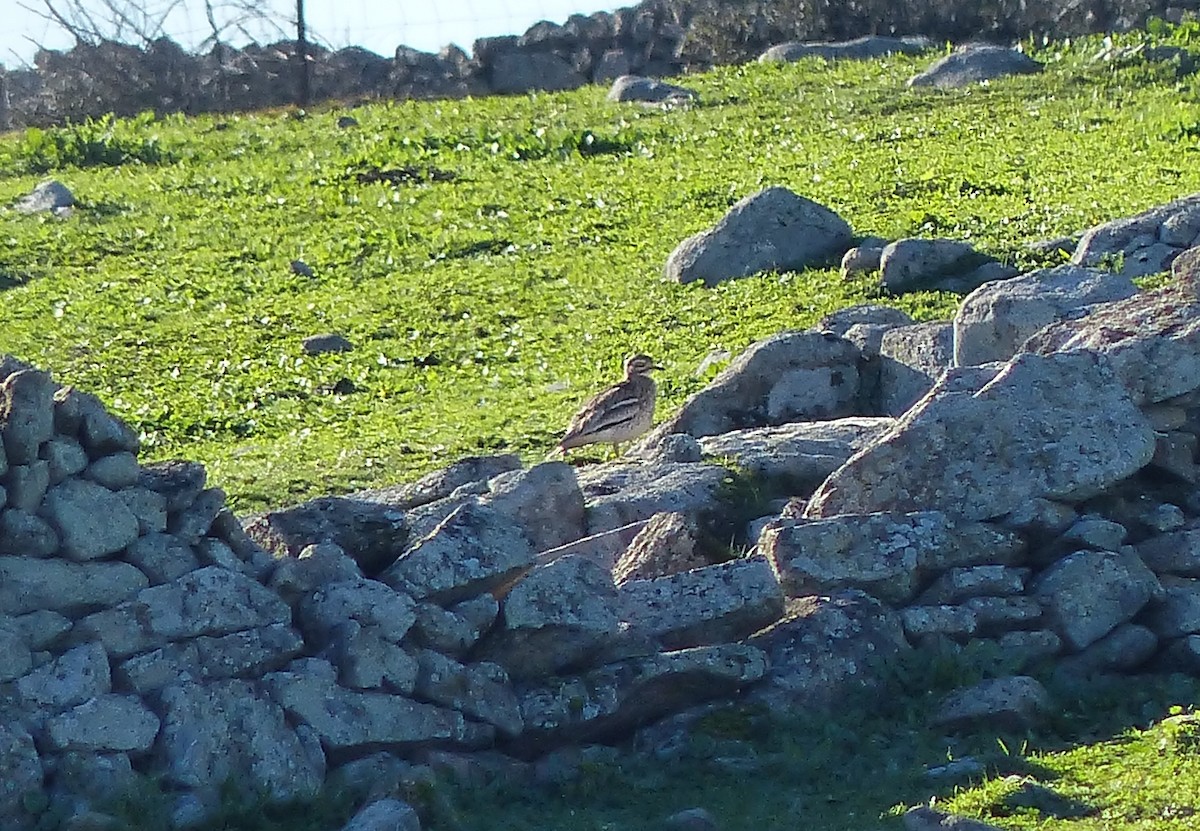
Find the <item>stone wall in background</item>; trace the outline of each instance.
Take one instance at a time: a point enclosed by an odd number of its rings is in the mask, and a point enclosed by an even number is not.
[[[1200,7],[1198,0],[1064,0],[970,4],[940,0],[863,0],[834,4],[815,0],[718,2],[714,0],[650,0],[632,8],[571,17],[563,24],[540,21],[523,34],[476,40],[472,56],[452,45],[435,54],[400,46],[390,59],[354,46],[336,51],[312,48],[312,99],[434,98],[571,89],[590,83],[605,83],[627,72],[658,77],[753,58],[772,45],[787,41],[846,39],[866,34],[925,34],[935,39],[958,42],[975,38],[1009,41],[1031,34],[1063,36],[1135,27],[1154,15],[1176,20]],[[189,113],[259,109],[295,101],[295,45],[289,41],[236,49],[221,45],[204,54],[190,54],[165,37],[140,48],[112,42],[37,53],[34,68],[0,72],[0,129],[57,123],[111,113],[129,115],[148,110]]]

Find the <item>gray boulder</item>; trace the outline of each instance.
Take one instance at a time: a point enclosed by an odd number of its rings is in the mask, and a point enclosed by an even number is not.
[[[623,75],[615,79],[607,95],[607,101],[622,102],[634,101],[651,103],[676,102],[694,101],[698,97],[695,92],[684,87],[668,83],[652,78],[630,75]]]
[[[294,720],[312,729],[330,753],[390,748],[397,750],[432,744],[470,746],[490,741],[492,734],[490,726],[468,724],[460,713],[397,695],[372,691],[351,691],[338,686],[331,677],[333,668],[326,665],[325,669],[310,671],[308,667],[266,675],[262,683],[273,701],[277,702]]]
[[[662,577],[629,581],[620,587],[617,598],[622,619],[629,623],[632,635],[649,637],[669,650],[740,640],[778,619],[784,608],[784,596],[778,580],[769,563],[761,557],[751,557],[708,566]]]
[[[776,186],[767,188],[737,202],[716,225],[685,240],[671,253],[664,268],[664,277],[684,284],[700,280],[710,287],[726,280],[746,277],[763,271],[792,271],[822,264],[843,254],[853,236],[849,224],[834,212],[785,188]]]
[[[868,60],[894,54],[916,55],[932,49],[934,45],[930,39],[918,36],[894,37],[871,35],[847,41],[835,42],[790,42],[772,46],[758,57],[759,63],[792,62],[812,57],[821,58],[827,61],[842,60]]]
[[[1039,73],[1044,69],[1042,64],[1011,48],[987,44],[964,44],[950,54],[934,62],[931,66],[908,81],[910,87],[956,88],[1012,75]]]
[[[101,562],[77,563],[52,559],[48,560],[19,556],[0,557],[0,613],[17,614],[46,610],[72,615],[83,613],[120,603],[148,586],[147,576],[134,566],[123,562]]]
[[[497,665],[487,663],[463,664],[431,650],[420,650],[417,655],[418,671],[415,686],[415,695],[419,698],[463,713],[473,718],[495,726],[503,734],[510,737],[520,734],[523,728],[519,702],[504,670]]]
[[[111,675],[108,659],[101,645],[90,643],[69,649],[57,658],[36,668],[16,681],[14,685],[18,698],[23,704],[32,705],[51,712],[60,711],[101,695],[111,692]]]
[[[1138,405],[1157,403],[1200,387],[1200,304],[1195,289],[1186,278],[1156,290],[1139,293],[1127,299],[1094,307],[1091,314],[1080,320],[1059,322],[1045,328],[1025,342],[1022,348],[1035,354],[1068,353],[1090,353],[1105,358],[1119,382]]]
[[[1029,676],[1014,676],[987,680],[971,687],[954,691],[942,701],[932,721],[935,726],[950,729],[988,727],[1013,730],[1027,729],[1049,714],[1052,708],[1052,697],[1041,683]]]
[[[405,510],[429,504],[448,497],[457,489],[474,484],[486,482],[502,474],[522,469],[521,460],[517,454],[501,454],[492,456],[469,456],[459,459],[447,467],[429,473],[412,483],[380,490],[361,492],[359,496],[390,505],[395,508]]]
[[[67,186],[56,180],[48,180],[40,183],[28,194],[19,199],[13,206],[18,212],[26,214],[42,212],[52,212],[58,215],[67,215],[76,203],[75,197]]]
[[[665,512],[680,513],[694,521],[717,509],[720,491],[729,476],[728,470],[722,466],[699,463],[651,463],[647,464],[609,464],[580,472],[580,483],[587,505],[588,532],[594,535],[621,528]]]
[[[44,515],[58,532],[62,553],[72,560],[81,561],[97,559],[119,551],[138,539],[139,525],[137,519],[124,501],[115,493],[100,485],[82,479],[69,479],[53,487],[47,494],[43,507]]]
[[[623,661],[592,670],[579,677],[557,679],[545,686],[526,691],[520,702],[526,730],[510,747],[519,755],[538,755],[563,744],[581,744],[618,736],[672,712],[716,698],[732,695],[763,677],[769,664],[760,649],[745,644],[725,644],[664,653]]]
[[[697,523],[682,513],[674,512],[659,512],[646,521],[625,550],[616,559],[611,569],[614,581],[619,586],[631,580],[641,580],[663,577],[707,565],[708,561],[696,551]]]
[[[853,415],[859,391],[859,349],[851,342],[832,334],[812,332],[787,332],[756,342],[740,355],[705,388],[688,399],[674,416],[657,429],[645,442],[647,446],[655,439],[673,433],[685,433],[698,437],[722,434],[733,430],[776,425],[792,422],[835,419]]]
[[[781,620],[747,639],[746,643],[764,650],[770,666],[762,682],[749,692],[748,699],[783,712],[828,711],[841,705],[849,693],[869,690],[884,680],[881,664],[910,650],[897,614],[860,591],[850,590],[826,596],[815,595],[788,601]]]
[[[542,677],[585,664],[600,652],[618,632],[616,590],[610,573],[604,566],[580,555],[568,555],[556,561],[535,568],[511,590],[502,602],[503,628],[495,631],[479,645],[478,654],[504,667],[514,679],[522,680]]]
[[[421,825],[418,813],[410,804],[394,798],[384,798],[370,803],[358,810],[352,818],[342,827],[341,831],[421,831]]]
[[[468,502],[458,507],[424,538],[417,541],[398,559],[379,576],[380,581],[419,600],[429,598],[441,603],[455,602],[494,589],[507,583],[533,564],[535,551],[525,534],[509,520],[490,507]]]
[[[46,745],[58,752],[80,752],[109,753],[120,752],[143,753],[149,751],[160,729],[160,721],[142,702],[137,696],[110,694],[102,694],[48,719],[43,728]]]
[[[890,328],[882,334],[879,348],[878,413],[888,416],[900,416],[930,391],[944,371],[953,365],[953,329],[950,323],[932,322]]]
[[[29,812],[29,807],[43,791],[44,769],[32,737],[26,728],[17,721],[6,719],[0,723],[0,814],[18,828],[33,819]]]
[[[888,291],[895,294],[911,291],[939,288],[947,290],[961,290],[963,277],[974,272],[986,263],[995,261],[990,257],[980,253],[969,243],[948,239],[905,238],[887,244],[882,251],[879,265],[881,285]]]
[[[1077,678],[1117,672],[1127,672],[1135,670],[1153,656],[1160,644],[1159,638],[1149,629],[1138,624],[1122,623],[1110,632],[1077,653],[1061,657],[1055,664],[1055,674],[1070,678]]]
[[[337,545],[357,562],[364,573],[371,577],[392,564],[403,551],[407,536],[403,512],[389,505],[363,498],[353,497],[323,497],[295,506],[247,518],[244,529],[254,541],[269,551],[295,557],[308,545],[329,542]]]
[[[73,632],[75,638],[98,641],[113,657],[125,657],[162,646],[168,643],[204,635],[216,636],[273,624],[288,624],[291,620],[291,610],[278,596],[257,582],[237,572],[211,566],[190,573],[170,583],[143,589],[133,598],[112,607],[89,615],[78,622]]]
[[[1082,650],[1132,618],[1156,596],[1161,596],[1163,591],[1159,581],[1131,548],[1124,548],[1117,552],[1079,551],[1064,558],[1040,574],[1031,590],[1042,604],[1047,618],[1069,647],[1076,651]]]
[[[251,681],[220,681],[206,684],[186,683],[166,688],[159,695],[156,707],[163,726],[155,745],[155,759],[166,783],[186,788],[214,788],[227,783],[244,793],[265,792],[274,799],[309,797],[316,793],[325,777],[326,761],[321,747],[301,730],[288,725],[282,708],[261,695]]]
[[[1161,575],[1159,579],[1162,586],[1162,594],[1154,600],[1142,618],[1142,622],[1157,636],[1165,640],[1200,633],[1200,579]]]
[[[815,493],[805,512],[810,517],[879,511],[944,510],[967,519],[985,519],[1004,515],[1034,497],[1077,501],[1097,494],[1149,463],[1154,451],[1153,430],[1101,355],[1082,351],[1045,356],[1021,354],[981,388],[977,373],[948,372],[930,394],[903,416],[893,432],[841,466]]]
[[[1176,255],[1200,242],[1200,194],[1195,194],[1147,210],[1133,216],[1116,219],[1093,227],[1084,232],[1071,258],[1072,263],[1085,267],[1118,268],[1122,276],[1130,278],[1169,270]]]
[[[15,372],[0,382],[0,430],[7,462],[14,465],[30,464],[38,459],[40,445],[54,436],[54,421],[53,398],[57,386],[48,374],[38,370],[29,369]]]
[[[225,635],[196,637],[179,643],[172,643],[127,659],[116,665],[115,674],[122,687],[144,695],[174,684],[189,681],[201,682],[236,678],[251,678],[280,669],[301,652],[304,645],[299,633],[284,623],[275,623]]]
[[[776,426],[733,431],[703,438],[700,443],[704,453],[713,458],[728,459],[741,470],[787,488],[791,495],[811,493],[824,479],[856,453],[887,433],[896,424],[892,418],[847,417],[825,421],[799,422]]]
[[[1016,354],[1024,341],[1044,327],[1061,320],[1082,317],[1091,306],[1127,298],[1137,293],[1137,288],[1129,278],[1090,268],[1067,265],[1035,271],[1002,281],[985,284],[963,299],[954,318],[954,364],[958,366],[975,365],[996,361],[1006,361]]]
[[[862,590],[894,605],[910,602],[926,578],[949,568],[1015,562],[1024,553],[1023,543],[1017,535],[981,523],[961,521],[937,511],[907,513],[893,512],[838,516],[820,520],[780,519],[768,525],[760,537],[758,547],[771,563],[789,597],[829,593],[851,588]]]
[[[416,619],[415,604],[412,598],[379,581],[359,578],[327,584],[319,588],[297,605],[296,620],[310,643],[319,646],[327,643],[345,622],[354,621],[364,626],[377,628],[385,639],[397,643],[401,641]]]

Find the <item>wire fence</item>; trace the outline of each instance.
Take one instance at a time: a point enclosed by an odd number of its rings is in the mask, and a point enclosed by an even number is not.
[[[74,37],[50,9],[77,13],[69,22],[78,22],[81,15],[111,39],[136,44],[164,35],[190,52],[209,48],[216,38],[229,45],[242,46],[251,42],[264,44],[295,38],[297,9],[295,0],[32,0],[19,0],[14,25],[0,30],[0,59],[16,65],[30,63],[38,47],[65,49],[74,44]],[[417,3],[398,0],[306,0],[304,12],[309,41],[332,50],[354,45],[390,57],[400,44],[432,53],[451,42],[470,52],[475,38],[521,33],[540,20],[562,23],[572,14],[611,11],[634,2],[619,3],[600,0],[441,0],[435,3]]]

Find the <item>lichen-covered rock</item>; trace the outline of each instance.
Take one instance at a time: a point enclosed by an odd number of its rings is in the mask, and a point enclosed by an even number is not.
[[[730,475],[727,469],[718,465],[699,463],[663,463],[629,464],[614,463],[581,472],[580,483],[587,507],[588,532],[594,535],[649,519],[656,514],[666,512],[680,513],[694,520],[717,508],[720,492]]]
[[[617,591],[622,619],[628,622],[633,633],[653,638],[666,649],[677,649],[740,640],[778,619],[784,608],[783,591],[770,564],[761,556],[717,564],[658,578],[634,580],[626,583]]]
[[[155,759],[167,783],[187,788],[213,788],[227,783],[244,792],[266,792],[273,800],[312,796],[322,784],[326,767],[324,753],[316,742],[306,738],[302,730],[289,726],[281,708],[259,694],[254,682],[234,680],[200,684],[185,683],[163,689],[155,706],[163,724],[155,747]]]
[[[1110,386],[1123,386],[1136,405],[1154,404],[1200,388],[1200,299],[1188,279],[1178,279],[1161,289],[1139,293],[1127,299],[1094,307],[1091,314],[1081,319],[1059,322],[1043,329],[1026,341],[1022,349],[1041,355],[1064,353],[1068,355],[1091,354],[1104,357],[1113,377]],[[1096,400],[1088,403],[1095,408],[1111,406]]]
[[[419,667],[414,694],[419,698],[463,713],[473,718],[493,725],[505,735],[510,737],[518,735],[524,728],[518,699],[503,668],[489,663],[463,664],[431,650],[423,649],[416,654]]]
[[[79,442],[74,438],[56,435],[40,446],[39,458],[47,462],[51,484],[56,484],[83,471],[88,465],[87,453]]]
[[[198,569],[200,563],[193,549],[174,535],[153,532],[141,536],[126,549],[124,556],[124,560],[136,566],[156,585],[170,582]]]
[[[878,413],[888,416],[900,416],[928,392],[946,369],[953,365],[953,331],[950,323],[934,322],[894,327],[883,333],[879,347]]]
[[[915,605],[898,610],[905,634],[912,643],[920,644],[929,636],[943,636],[962,641],[975,634],[978,628],[978,619],[974,611],[964,606],[942,605]]]
[[[41,558],[53,556],[59,549],[59,537],[57,532],[47,521],[32,513],[9,507],[0,512],[0,555],[13,555],[21,557]]]
[[[269,551],[296,557],[306,546],[326,542],[334,543],[354,559],[366,575],[373,576],[390,565],[403,551],[408,535],[403,511],[384,503],[353,497],[325,497],[246,519],[245,530],[254,541]]]
[[[24,675],[32,668],[32,659],[31,650],[16,619],[8,616],[0,616],[0,683],[7,682]]]
[[[1024,549],[1017,536],[980,523],[958,521],[939,511],[904,513],[854,514],[820,520],[780,519],[766,526],[759,539],[759,550],[769,559],[788,595],[825,594],[847,588],[860,588],[888,603],[901,604],[913,599],[924,575],[952,567],[1013,561]]]
[[[522,531],[536,552],[544,552],[584,536],[585,506],[575,469],[564,462],[546,462],[527,469],[501,474],[488,482],[489,492],[482,497],[483,502]]]
[[[599,653],[618,632],[619,624],[615,587],[608,569],[581,555],[569,555],[530,571],[505,597],[502,604],[504,627],[494,631],[479,647],[479,654],[487,660],[500,664],[516,679],[538,678],[584,664]]]
[[[428,504],[447,497],[461,487],[484,482],[504,473],[522,469],[519,455],[510,453],[491,456],[467,456],[456,461],[448,467],[429,473],[412,483],[360,494],[404,510]]]
[[[136,455],[140,447],[139,437],[122,420],[108,412],[101,401],[95,396],[70,387],[62,387],[54,394],[54,416],[56,429],[63,435],[78,439],[91,459],[116,452],[127,451]]]
[[[357,621],[350,620],[338,626],[331,634],[332,640],[323,652],[338,670],[338,680],[345,687],[358,690],[381,690],[408,695],[413,692],[418,674],[418,662],[414,655],[393,640],[385,637],[378,625],[365,626]]]
[[[303,641],[295,630],[282,622],[219,636],[201,636],[148,651],[121,662],[116,668],[116,675],[123,687],[144,694],[177,683],[193,681],[197,682],[239,678],[252,678],[283,667],[303,649]]]
[[[1159,574],[1170,574],[1189,577],[1200,577],[1200,528],[1190,528],[1153,536],[1139,543],[1136,547],[1138,554],[1148,567]]]
[[[329,584],[315,591],[298,605],[296,614],[297,622],[311,643],[320,646],[327,642],[343,623],[353,620],[364,626],[376,628],[381,636],[398,644],[415,621],[415,603],[410,597],[376,580],[359,578]]]
[[[124,562],[102,562],[76,563],[52,559],[12,556],[0,558],[0,613],[15,614],[46,610],[72,615],[83,613],[120,603],[146,587],[149,582],[144,574],[134,566]]]
[[[139,487],[159,495],[165,502],[164,508],[167,513],[176,514],[184,510],[192,504],[204,488],[207,478],[207,472],[202,464],[184,460],[170,460],[143,465],[139,473]]]
[[[32,737],[26,728],[18,722],[7,719],[0,723],[0,815],[15,828],[21,828],[23,823],[33,820],[28,811],[29,800],[42,791],[44,773],[43,766]]]
[[[536,552],[525,534],[508,519],[489,506],[470,502],[459,506],[425,537],[416,541],[391,565],[378,576],[380,581],[419,600],[429,599],[449,604],[502,586],[532,564]]]
[[[1148,464],[1154,453],[1153,429],[1116,378],[1103,356],[1084,351],[1061,354],[1018,356],[981,388],[974,386],[976,378],[947,373],[929,395],[906,413],[894,430],[832,474],[809,502],[805,515],[815,517],[880,511],[943,510],[970,520],[1002,516],[1033,497],[1079,500],[1094,496]]]
[[[209,532],[218,514],[223,510],[226,496],[221,488],[208,488],[201,491],[187,507],[175,513],[168,513],[168,532],[193,545]]]
[[[410,804],[394,798],[386,798],[371,802],[356,812],[354,816],[342,827],[341,831],[421,831],[421,825],[418,813]]]
[[[725,644],[664,653],[623,661],[592,670],[579,677],[556,679],[546,686],[527,690],[520,702],[526,730],[511,746],[520,755],[535,755],[562,744],[586,743],[619,735],[673,711],[735,693],[763,677],[769,663],[761,650],[744,644]]]
[[[1033,271],[1007,280],[989,283],[975,290],[962,301],[954,319],[954,362],[956,366],[976,365],[996,361],[1008,361],[1020,348],[1024,341],[1046,326],[1066,318],[1075,318],[1093,306],[1127,298],[1138,292],[1131,279],[1104,271],[1066,264],[1057,267]]]
[[[895,425],[892,418],[852,416],[838,419],[791,423],[777,426],[737,430],[703,438],[700,443],[704,453],[713,458],[728,459],[740,470],[786,488],[793,494],[811,493],[824,479],[856,453],[887,433]]]
[[[358,564],[336,544],[327,542],[307,546],[301,550],[297,556],[280,559],[272,570],[268,582],[269,586],[292,605],[328,584],[360,580],[363,576]]]
[[[144,752],[150,749],[160,728],[160,721],[136,696],[105,694],[91,698],[67,711],[47,719],[43,729],[47,746],[59,752],[73,751],[107,753],[118,752]]]
[[[111,677],[108,659],[101,645],[89,643],[70,649],[52,661],[36,668],[15,682],[15,688],[19,698],[23,703],[52,711],[59,711],[111,691]]]
[[[1069,646],[1076,652],[1095,642],[1122,623],[1129,621],[1154,597],[1162,594],[1162,588],[1158,580],[1130,547],[1116,552],[1079,551],[1067,556],[1040,574],[1032,586],[1032,592],[1042,603],[1047,618]]]
[[[1001,596],[1017,595],[1023,593],[1030,569],[999,565],[986,565],[962,568],[951,568],[939,576],[918,598],[918,602],[928,604],[955,604],[972,597]]]
[[[937,727],[953,729],[989,726],[1004,729],[1028,729],[1050,712],[1052,705],[1051,695],[1040,682],[1030,676],[1013,676],[987,680],[968,688],[954,691],[942,701],[932,721]]]
[[[619,586],[631,580],[641,580],[670,575],[709,564],[696,553],[696,522],[685,515],[677,512],[660,512],[651,517],[636,535],[624,552],[620,554],[612,569],[613,580]]]
[[[44,515],[57,531],[60,539],[62,554],[74,560],[83,561],[101,558],[121,550],[137,539],[139,528],[137,519],[124,501],[115,493],[100,485],[82,479],[69,479],[50,489],[43,504]]]
[[[267,675],[262,682],[272,698],[295,719],[313,729],[329,752],[389,747],[399,749],[431,744],[471,746],[491,739],[490,729],[478,724],[468,724],[458,712],[418,702],[406,697],[379,692],[360,692],[343,689],[327,677],[307,672],[286,671]]]
[[[815,595],[788,601],[782,619],[747,639],[746,643],[764,651],[770,666],[762,682],[749,692],[749,700],[783,711],[826,711],[842,702],[846,695],[875,687],[883,678],[880,667],[888,660],[912,649],[905,638],[899,615],[861,591],[851,590],[825,596]]]
[[[133,598],[110,608],[89,615],[76,623],[74,637],[100,642],[112,657],[122,658],[176,641],[202,636],[216,636],[291,621],[291,611],[278,596],[254,580],[236,572],[211,566],[190,573],[172,582],[144,589]]]
[[[465,655],[491,626],[499,609],[498,602],[489,594],[463,603],[490,602],[491,614],[481,616],[457,613],[432,603],[421,603],[416,606],[414,623],[408,639],[418,645],[455,658]]]
[[[114,453],[98,457],[90,462],[82,473],[84,477],[114,491],[133,486],[139,481],[140,469],[136,455],[127,451],[119,451]]]
[[[1150,659],[1160,645],[1160,639],[1150,629],[1137,624],[1123,623],[1076,654],[1063,656],[1056,663],[1055,672],[1066,677],[1083,677],[1107,673],[1133,671]]]
[[[1160,575],[1159,579],[1162,587],[1162,594],[1154,600],[1141,620],[1157,636],[1165,640],[1192,634],[1200,633],[1200,579],[1179,577],[1170,575]]]

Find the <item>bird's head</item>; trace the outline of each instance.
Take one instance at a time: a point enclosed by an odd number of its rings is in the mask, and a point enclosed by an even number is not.
[[[643,354],[633,354],[626,357],[624,363],[624,370],[627,377],[638,375],[644,375],[653,370],[661,370],[663,367],[655,363],[654,359],[647,355]]]

